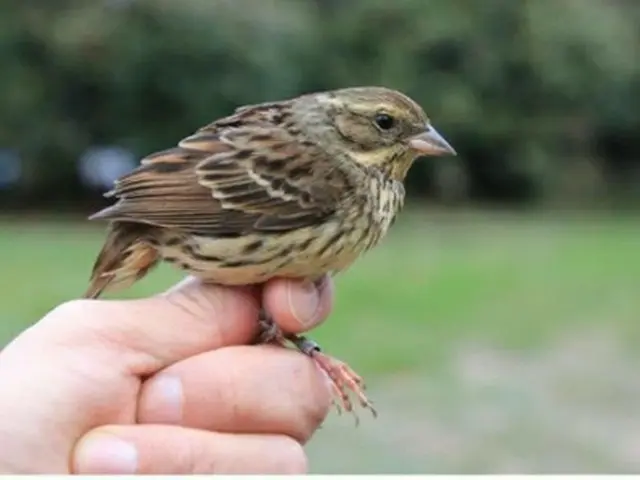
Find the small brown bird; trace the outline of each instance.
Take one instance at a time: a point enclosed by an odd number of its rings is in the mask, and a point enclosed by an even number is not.
[[[114,189],[105,195],[118,199],[116,203],[89,218],[110,221],[106,241],[96,261],[86,297],[96,298],[105,290],[129,286],[163,259],[204,281],[227,285],[260,284],[276,276],[316,281],[326,274],[334,274],[347,268],[360,255],[375,246],[386,233],[403,204],[405,194],[403,180],[417,156],[455,154],[453,148],[435,131],[419,104],[397,91],[379,87],[359,87],[305,95],[289,100],[241,107],[228,117],[219,119],[179,142],[179,146],[147,156],[136,169],[116,181]],[[316,361],[332,380],[338,408],[353,411],[349,391],[356,394],[362,406],[376,412],[364,393],[363,380],[347,365],[320,352],[318,344],[302,336],[284,335],[262,311],[260,341],[284,344],[287,339]]]

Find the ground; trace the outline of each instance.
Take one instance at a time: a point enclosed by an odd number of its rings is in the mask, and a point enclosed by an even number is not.
[[[363,414],[357,430],[349,417],[332,416],[309,445],[312,470],[320,473],[535,472],[639,472],[640,466],[640,356],[636,347],[640,338],[640,222],[630,216],[570,214],[430,212],[425,208],[408,211],[385,243],[338,279],[336,310],[329,321],[312,335],[330,352],[348,362],[366,377],[381,416],[376,421]],[[7,341],[58,303],[78,296],[84,290],[90,267],[102,239],[101,227],[76,220],[22,218],[0,218],[0,252],[4,282],[0,298],[0,341]],[[159,291],[181,277],[165,266],[122,296],[133,297]]]

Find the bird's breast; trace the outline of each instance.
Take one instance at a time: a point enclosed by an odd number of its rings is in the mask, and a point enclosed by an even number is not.
[[[375,184],[376,194],[367,196],[366,201],[355,201],[324,222],[319,224],[277,234],[254,233],[234,238],[220,238],[204,236],[187,236],[179,241],[165,241],[158,249],[165,260],[206,281],[228,285],[246,285],[264,282],[275,277],[315,279],[325,274],[335,273],[346,269],[363,253],[377,245],[388,231],[403,203],[403,192],[388,184]]]
[[[380,188],[378,197],[372,208],[373,212],[373,220],[384,235],[394,222],[398,213],[401,210],[403,202],[403,194],[396,189],[393,185],[385,185]]]
[[[399,182],[375,178],[371,180],[371,191],[375,193],[370,198],[366,216],[369,220],[369,233],[366,244],[365,250],[368,250],[376,246],[386,234],[395,221],[397,215],[403,207],[404,199],[404,186]]]
[[[264,235],[254,234],[236,238],[217,238],[201,236],[192,236],[185,238],[183,242],[157,247],[163,259],[206,281],[226,285],[246,285],[264,282],[275,277],[315,279],[327,274],[343,270],[353,263],[366,247],[372,232],[359,224],[349,224],[333,219],[323,224],[299,229],[285,233]]]

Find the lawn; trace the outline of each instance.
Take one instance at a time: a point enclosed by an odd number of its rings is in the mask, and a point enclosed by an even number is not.
[[[563,443],[533,415],[556,415],[575,423],[570,406],[586,402],[586,419],[601,391],[638,383],[635,349],[640,339],[640,221],[632,217],[488,213],[421,213],[415,210],[406,213],[385,243],[337,280],[337,300],[333,317],[314,333],[314,338],[366,376],[380,400],[382,418],[353,431],[350,422],[332,420],[310,445],[316,471],[380,472],[469,471],[640,471],[640,453],[628,458],[612,455],[610,442],[580,444],[580,433]],[[0,247],[3,277],[0,298],[0,341],[6,342],[58,303],[77,297],[84,290],[90,267],[101,243],[103,227],[74,219],[21,219],[0,217]],[[622,379],[613,386],[606,384],[566,399],[562,395],[547,405],[535,396],[544,391],[557,393],[579,377],[592,386],[611,374],[598,358],[606,360]],[[491,434],[481,429],[468,430],[492,408],[508,404],[515,412],[488,452]],[[160,291],[181,277],[169,267],[162,267],[122,296],[133,297]],[[490,375],[493,394],[469,385],[469,375]],[[562,362],[567,355],[585,368],[578,374],[570,368],[564,380]],[[352,450],[341,453],[335,447],[335,436],[351,437]],[[533,447],[520,440],[539,438]],[[640,392],[634,390],[635,404],[640,405]],[[640,428],[632,441],[640,445]]]

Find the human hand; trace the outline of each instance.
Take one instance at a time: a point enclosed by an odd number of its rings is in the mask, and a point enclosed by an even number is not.
[[[256,289],[207,286],[192,279],[158,297],[125,301],[77,300],[59,306],[9,344],[0,355],[0,473],[146,473],[169,474],[208,473],[304,473],[308,467],[302,447],[326,416],[331,400],[326,380],[311,359],[295,351],[271,346],[246,346],[257,332],[257,312],[261,302],[284,331],[297,333],[315,326],[328,315],[332,301],[332,283],[326,280],[320,290],[291,281],[275,280],[265,286],[261,296]]]

